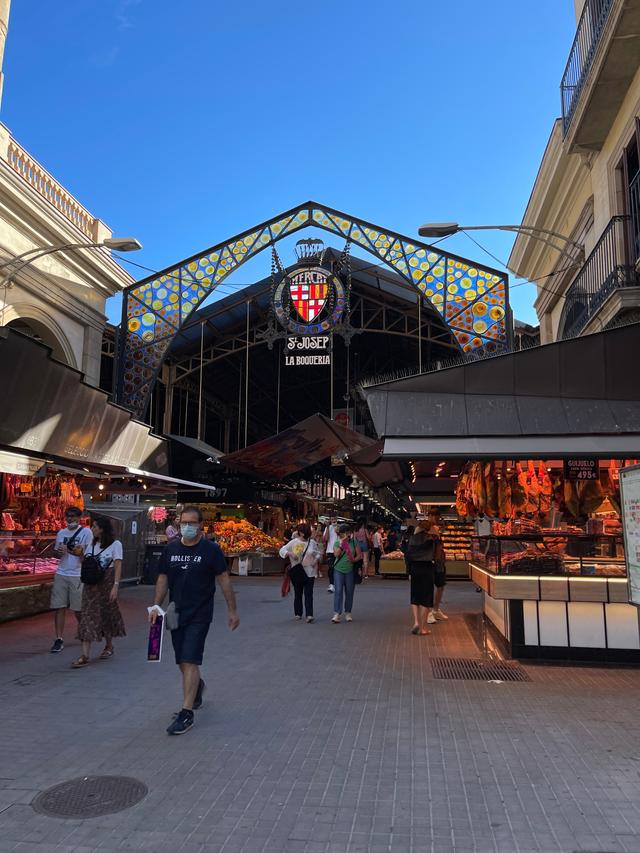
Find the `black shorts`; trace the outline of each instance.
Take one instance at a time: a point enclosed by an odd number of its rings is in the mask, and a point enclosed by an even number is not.
[[[172,643],[174,648],[176,664],[189,663],[198,665],[202,664],[205,642],[211,623],[207,622],[195,622],[186,624],[171,632]]]

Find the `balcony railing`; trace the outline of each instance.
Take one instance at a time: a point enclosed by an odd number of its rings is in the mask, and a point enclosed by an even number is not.
[[[559,339],[571,338],[580,334],[601,309],[610,295],[617,289],[640,286],[640,277],[634,264],[628,260],[633,252],[630,248],[631,216],[617,216],[612,219],[567,292],[559,329]]]
[[[36,161],[14,140],[10,139],[8,144],[7,157],[9,165],[25,179],[36,191],[46,199],[69,220],[77,226],[87,237],[94,238],[94,217],[75,199]]]
[[[613,4],[615,0],[586,0],[585,4],[577,29],[576,34],[561,83],[561,93],[563,124],[564,135],[568,131],[586,78],[592,65],[594,56],[605,25]]]

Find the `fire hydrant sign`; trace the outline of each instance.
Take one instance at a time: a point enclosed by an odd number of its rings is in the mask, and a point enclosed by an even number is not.
[[[312,366],[331,366],[331,337],[327,335],[314,336],[310,335],[288,336],[285,345],[285,366],[289,367]]]
[[[640,606],[640,466],[631,466],[620,471],[621,502],[623,530],[628,577],[629,599],[630,603]]]

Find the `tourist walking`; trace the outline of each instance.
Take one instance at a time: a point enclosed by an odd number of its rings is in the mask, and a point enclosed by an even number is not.
[[[375,575],[380,575],[380,562],[382,554],[383,542],[383,528],[379,526],[374,529],[372,536],[372,548],[374,559],[374,567]]]
[[[334,550],[335,546],[339,540],[338,536],[337,517],[331,517],[329,523],[325,529],[323,537],[324,541],[328,570],[329,584],[328,589],[328,593],[334,593],[335,589],[334,582],[334,569],[335,557]]]
[[[370,533],[365,518],[361,518],[358,522],[355,538],[361,554],[362,564],[362,578],[365,579],[368,577],[369,562],[369,553],[371,549],[371,544]]]
[[[304,597],[304,611],[307,623],[314,622],[313,601],[314,583],[318,573],[318,568],[321,552],[308,524],[301,524],[297,530],[298,536],[293,538],[280,549],[280,557],[290,560],[289,573],[294,590],[294,617],[297,621],[303,618],[303,595]]]
[[[434,601],[434,590],[435,566],[442,560],[442,542],[437,534],[437,530],[430,520],[423,519],[408,540],[405,557],[410,578],[410,599],[413,618],[413,625],[410,631],[414,634],[427,635],[431,633],[427,625],[435,620],[430,619]]]
[[[433,609],[428,618],[428,623],[433,624],[439,621],[447,621],[449,617],[443,611],[441,605],[442,599],[447,581],[446,576],[446,564],[444,546],[440,537],[440,530],[437,524],[432,526],[431,533],[438,538],[438,543],[436,553],[436,559],[434,565],[434,602]]]
[[[71,506],[65,512],[66,527],[57,532],[54,548],[59,560],[51,591],[50,606],[54,611],[54,621],[55,637],[50,653],[60,653],[64,647],[64,631],[67,608],[72,609],[79,623],[82,601],[81,562],[86,547],[92,540],[91,530],[81,524],[81,509]]]
[[[348,525],[341,525],[338,530],[338,541],[334,547],[334,582],[335,586],[334,599],[334,614],[331,621],[335,624],[340,623],[343,611],[347,622],[353,621],[352,612],[356,574],[361,570],[356,566],[362,558],[359,546]]]
[[[207,540],[202,534],[203,515],[197,507],[185,507],[180,514],[180,539],[167,545],[161,556],[153,606],[149,607],[149,621],[154,625],[168,591],[170,602],[165,618],[165,625],[170,631],[176,662],[182,673],[183,701],[182,708],[167,729],[168,735],[180,735],[190,730],[194,723],[194,711],[202,706],[205,683],[200,674],[206,638],[213,618],[214,600],[217,580],[225,598],[228,611],[228,625],[233,632],[239,625],[235,596],[225,558],[218,544]]]
[[[110,518],[95,517],[91,526],[91,540],[86,546],[81,570],[83,579],[82,606],[78,629],[78,638],[82,644],[82,653],[72,664],[72,668],[79,669],[89,665],[91,643],[104,640],[105,646],[98,658],[106,661],[114,655],[113,638],[126,636],[125,627],[118,603],[119,586],[121,578],[123,551],[121,542],[115,538]]]

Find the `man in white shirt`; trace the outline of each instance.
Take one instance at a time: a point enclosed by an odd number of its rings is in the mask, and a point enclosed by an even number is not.
[[[81,525],[81,510],[76,507],[69,507],[65,514],[67,526],[58,532],[55,543],[55,551],[59,558],[59,564],[54,579],[51,595],[50,607],[54,610],[55,640],[50,650],[52,654],[64,650],[63,635],[67,608],[71,608],[79,621],[82,604],[81,564],[86,548],[93,540],[91,530]]]
[[[325,545],[325,550],[328,568],[329,584],[328,593],[334,593],[334,565],[335,561],[334,548],[339,541],[337,530],[337,517],[331,517],[329,523],[326,528],[323,535],[323,541]]]

